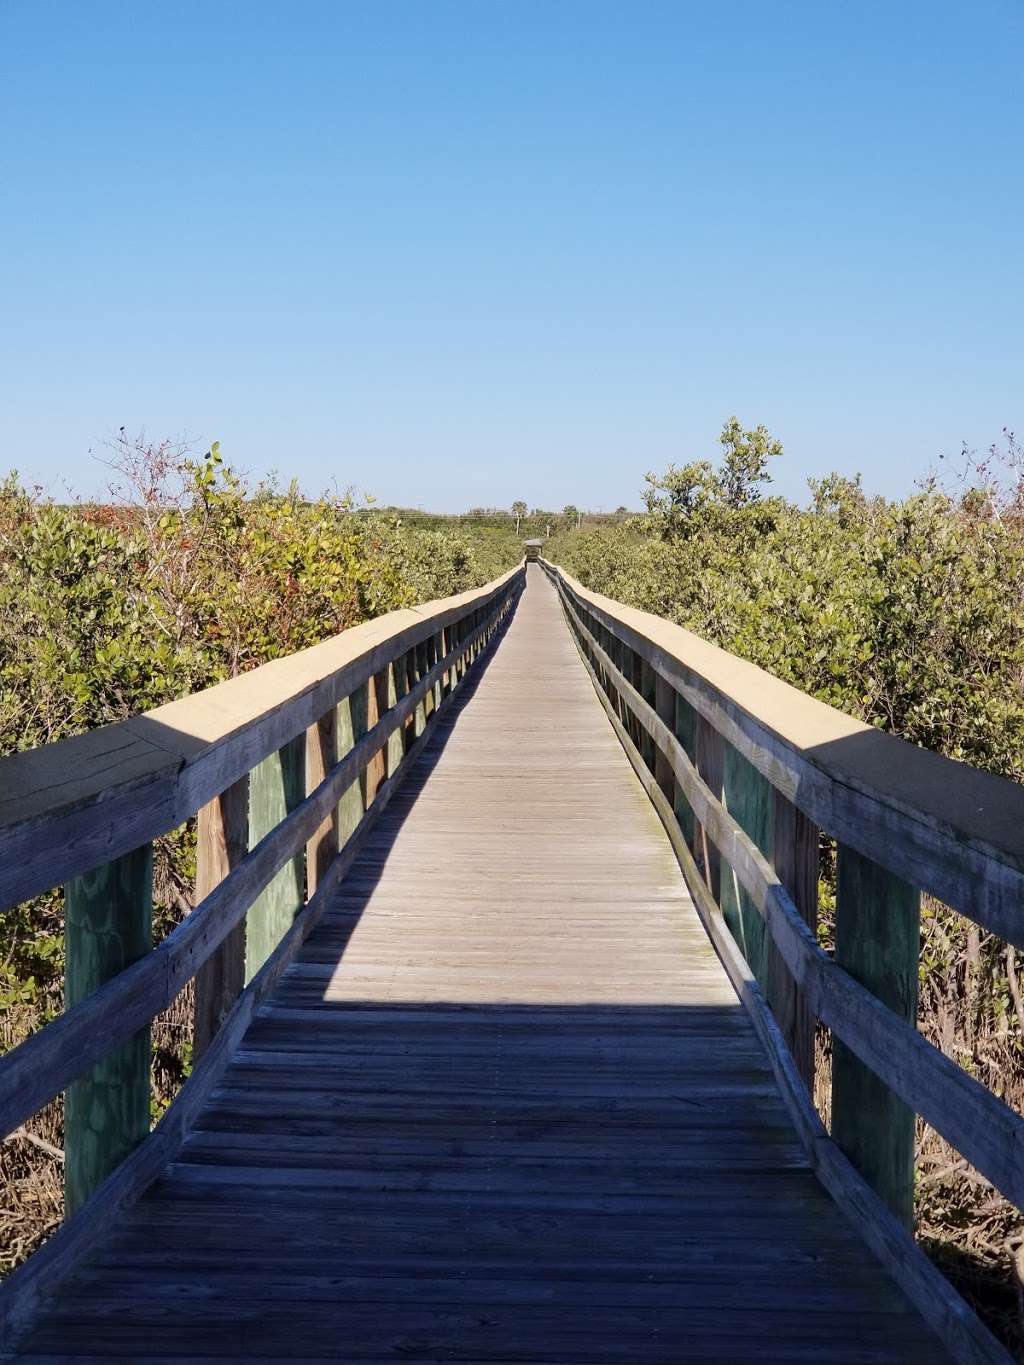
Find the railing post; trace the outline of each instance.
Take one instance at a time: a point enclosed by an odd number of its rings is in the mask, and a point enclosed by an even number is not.
[[[366,726],[368,731],[374,727],[388,708],[388,690],[387,669],[369,677],[366,687]],[[386,752],[386,743],[369,758],[363,773],[363,787],[364,809],[369,810],[375,799],[377,792],[387,775]]]
[[[813,932],[817,929],[819,861],[819,830],[803,812],[776,788],[774,794],[773,864],[780,881],[790,895],[796,908]],[[768,978],[768,998],[794,1059],[797,1069],[809,1092],[813,1096],[815,1061],[815,1018],[778,952],[774,950],[769,953]]]
[[[399,657],[396,678],[396,690],[399,700],[408,695],[414,688],[417,680],[416,663],[417,656],[415,647],[412,647]],[[401,729],[403,756],[408,753],[415,743],[416,735],[416,710],[403,722]]]
[[[258,764],[251,772],[249,810],[249,847],[253,848],[304,799],[306,736],[302,733]],[[260,894],[248,912],[246,930],[246,980],[250,981],[277,946],[304,902],[305,888],[305,852],[304,847],[281,868]]]
[[[345,757],[367,731],[367,689],[364,685],[338,703],[336,710],[336,742],[339,759]],[[363,774],[359,774],[341,796],[337,809],[339,847],[343,848],[363,817],[365,809]]]
[[[696,713],[680,693],[675,692],[674,732],[691,762],[696,763]],[[695,840],[695,821],[693,811],[681,787],[677,786],[674,805],[675,813],[685,840],[692,853],[696,853]]]
[[[195,899],[197,907],[243,858],[247,850],[249,779],[247,774],[199,810],[197,821],[197,862]],[[193,1058],[197,1061],[208,1047],[244,986],[246,925],[244,918],[230,932],[200,968],[195,983]]]
[[[838,854],[835,962],[903,1020],[916,1024],[918,967],[920,936],[920,894],[914,887],[841,843]],[[834,1038],[832,1065],[832,1136],[857,1169],[902,1222],[913,1227],[915,1114],[839,1040]]]
[[[437,640],[437,662],[442,659],[449,653],[451,637],[451,627],[442,627],[438,633]],[[439,677],[437,703],[438,707],[451,691],[453,670],[445,669]]]
[[[426,728],[428,716],[432,713],[434,703],[433,690],[429,689],[424,695],[422,699],[417,705],[414,714],[414,731],[417,739],[423,734]],[[415,646],[415,674],[417,682],[424,677],[429,670],[428,653],[429,641],[424,641]]]
[[[404,656],[399,656],[384,669],[382,675],[386,690],[384,711],[390,710],[402,694],[399,689],[399,664],[404,665]],[[392,776],[401,764],[404,753],[403,726],[394,730],[388,738],[386,745],[386,772],[388,777]]]
[[[626,681],[633,682],[633,653],[623,640],[616,636],[614,649],[611,657],[619,672]],[[620,721],[632,739],[637,740],[635,718],[623,692],[617,692],[615,700]]]
[[[660,719],[674,732],[676,709],[676,693],[671,684],[659,673],[655,673],[655,709]],[[676,788],[674,772],[671,761],[664,753],[660,745],[655,745],[655,778],[668,801],[674,805]]]
[[[773,788],[769,782],[732,744],[723,743],[722,804],[767,859],[771,860],[773,854],[774,816]],[[764,921],[748,894],[741,886],[732,868],[725,867],[722,874],[720,903],[726,923],[760,986],[766,987],[766,951]]]
[[[148,844],[68,882],[65,888],[65,1009],[70,1009],[150,951],[152,940],[152,846]],[[150,1125],[150,1032],[148,1026],[106,1056],[67,1089],[65,1103],[65,1216],[75,1213],[105,1179],[147,1135]]]
[[[695,765],[702,779],[716,798],[721,798],[723,775],[723,737],[703,715],[697,714],[695,729]],[[720,905],[721,862],[719,852],[701,825],[695,823],[695,858],[714,899]]]
[[[432,667],[444,657],[445,649],[445,634],[442,628],[431,639],[431,652],[427,659]],[[442,673],[434,685],[434,711],[439,708],[444,697],[447,693],[447,675]]]
[[[467,637],[470,629],[469,619],[468,616],[460,619],[457,629],[457,643],[461,646]],[[468,670],[469,662],[467,654],[463,654],[459,663],[460,681]]]
[[[639,678],[637,688],[644,700],[652,707],[656,707],[656,674],[654,669],[641,655],[637,654]],[[653,735],[649,734],[645,727],[641,723],[640,730],[642,755],[649,770],[654,774],[656,770],[656,758],[658,751]]]
[[[306,794],[311,794],[325,779],[338,760],[337,743],[338,715],[334,706],[306,731],[305,778]],[[310,899],[339,850],[338,817],[336,807],[325,819],[306,843],[306,871],[307,895]]]

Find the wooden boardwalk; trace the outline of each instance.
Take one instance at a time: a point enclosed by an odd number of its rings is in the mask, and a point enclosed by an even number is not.
[[[756,1038],[695,915],[668,841],[597,700],[546,578],[531,566],[528,588],[495,655],[447,715],[312,936],[253,1025],[179,1156],[51,1302],[21,1346],[23,1359],[167,1360],[658,1362],[940,1362],[950,1358],[879,1268],[809,1171]]]

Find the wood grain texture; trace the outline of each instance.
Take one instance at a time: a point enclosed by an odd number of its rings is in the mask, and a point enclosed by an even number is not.
[[[817,938],[819,864],[819,832],[816,826],[783,795],[774,791],[773,863],[777,876],[813,935]],[[797,1070],[809,1092],[813,1094],[815,1067],[815,1017],[799,987],[786,967],[780,953],[776,949],[770,958],[768,998],[793,1057]]]
[[[870,860],[840,844],[838,851],[835,962],[909,1026],[916,1027],[920,944],[920,893]],[[894,1213],[908,1228],[914,1225],[915,1114],[839,1039],[833,1040],[831,1136]]]
[[[306,736],[304,732],[263,760],[252,771],[249,778],[249,846],[251,851],[276,831],[307,797],[305,772]],[[259,893],[248,910],[245,922],[245,972],[247,981],[252,979],[280,941],[305,900],[305,846],[300,842]]]
[[[697,917],[665,834],[600,707],[548,583],[531,567],[529,588],[497,653],[458,683],[417,761],[294,961],[264,1001],[173,1162],[45,1303],[17,1347],[21,1360],[253,1360],[631,1362],[723,1361],[940,1363],[952,1359],[871,1256],[814,1177],[759,1039]]]
[[[65,1010],[70,1010],[150,951],[152,939],[153,847],[148,844],[68,883],[65,905]],[[150,1120],[150,1037],[148,1024],[106,1055],[68,1088],[65,1105],[65,1205],[71,1213],[78,1209],[147,1134]]]
[[[310,794],[323,782],[340,757],[338,744],[339,706],[332,706],[306,733],[305,774],[305,793]],[[306,876],[307,892],[311,896],[339,850],[339,810],[336,806],[327,816],[306,844]]]
[[[244,858],[248,848],[248,806],[249,776],[241,779],[200,810],[197,825],[197,870],[195,890],[195,904],[200,905]],[[196,975],[193,1055],[196,1061],[204,1054],[245,985],[245,920],[234,926],[202,965]]]

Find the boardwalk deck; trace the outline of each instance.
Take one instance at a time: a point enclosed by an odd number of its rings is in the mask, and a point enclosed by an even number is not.
[[[254,1024],[176,1161],[63,1287],[22,1343],[22,1359],[404,1361],[665,1362],[935,1362],[949,1359],[817,1185],[793,1133],[756,1039],[696,918],[665,835],[601,710],[546,579],[531,566],[528,589],[495,656],[447,716],[296,962]]]

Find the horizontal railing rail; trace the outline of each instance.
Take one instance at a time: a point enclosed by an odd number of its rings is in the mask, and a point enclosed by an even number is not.
[[[909,1256],[914,1194],[915,1115],[920,1115],[1013,1203],[1024,1207],[1024,1119],[916,1031],[921,890],[926,890],[1015,944],[1024,941],[1021,870],[1024,865],[1024,792],[1018,785],[928,752],[861,724],[664,620],[592,593],[557,566],[541,561],[561,598],[566,617],[605,709],[669,834],[699,914],[768,1049],[791,1113],[823,1178],[901,1279],[927,1317],[955,1339],[963,1360],[1006,1360],[1006,1355],[922,1255]],[[839,840],[835,956],[819,947],[816,930],[819,830]],[[833,1037],[831,1141],[812,1106],[815,1021],[829,1027]]]
[[[176,1141],[258,1000],[297,950],[427,733],[467,672],[492,640],[525,584],[522,566],[481,589],[379,618],[316,646],[166,706],[96,732],[0,760],[0,894],[6,907],[64,883],[66,907],[66,1011],[0,1059],[0,1125],[5,1136],[65,1090],[66,1213],[99,1218],[98,1199],[119,1205],[155,1173],[154,1158],[138,1152],[140,1144],[166,1161],[169,1138]],[[148,1024],[196,978],[195,1055],[205,1058],[151,1134]],[[151,948],[152,840],[172,831],[198,815],[196,906],[155,948]],[[34,1258],[62,1266],[84,1239],[82,1232],[63,1234]],[[32,1261],[14,1279],[23,1287],[33,1280]]]

